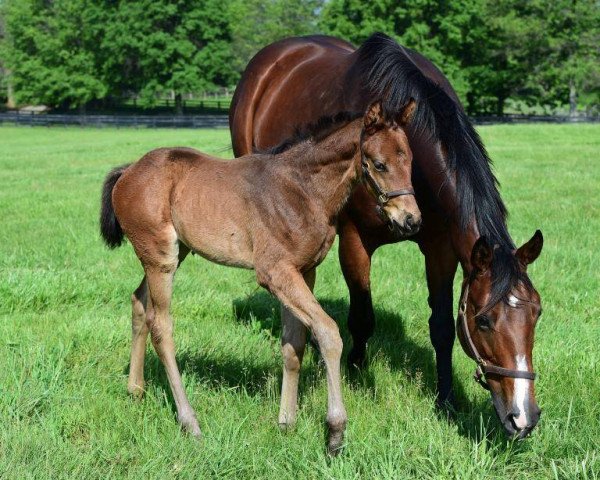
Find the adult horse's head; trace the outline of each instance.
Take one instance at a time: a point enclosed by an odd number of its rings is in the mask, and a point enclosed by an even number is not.
[[[508,435],[512,437],[523,438],[529,434],[539,420],[541,411],[535,400],[532,354],[535,325],[541,313],[540,297],[529,280],[526,269],[540,254],[543,244],[542,233],[538,230],[528,242],[514,251],[490,245],[484,237],[479,238],[473,247],[471,256],[472,272],[463,285],[458,318],[458,335],[465,352],[477,362],[476,379],[491,392],[494,407]]]
[[[361,137],[361,157],[363,176],[367,188],[375,197],[377,201],[377,212],[383,220],[389,223],[390,229],[400,236],[408,236],[417,233],[421,224],[421,213],[417,205],[411,181],[412,161],[413,157],[404,128],[409,124],[415,109],[415,104],[414,100],[407,104],[397,119],[388,120],[383,117],[381,104],[377,102],[370,105],[364,117],[364,125]]]

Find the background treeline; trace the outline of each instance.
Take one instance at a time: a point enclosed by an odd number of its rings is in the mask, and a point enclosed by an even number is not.
[[[449,78],[471,113],[502,113],[506,111],[584,111],[597,114],[600,98],[600,3],[596,0],[375,0],[262,0],[0,0],[0,101],[8,105],[45,104],[55,108],[108,108],[135,97],[136,105],[147,108],[170,96],[174,108],[181,112],[186,95],[232,90],[249,59],[263,46],[285,36],[321,33],[336,35],[359,45],[374,31],[383,31],[433,60]]]

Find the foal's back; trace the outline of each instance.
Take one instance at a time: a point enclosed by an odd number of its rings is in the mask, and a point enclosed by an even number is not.
[[[333,238],[332,227],[326,224],[324,232],[316,218],[321,215],[291,173],[296,169],[289,158],[295,156],[296,152],[287,152],[274,161],[272,155],[250,155],[232,160],[222,160],[189,148],[161,148],[148,153],[125,171],[113,189],[113,205],[120,224],[142,261],[175,263],[178,249],[173,249],[174,244],[178,243],[210,260],[221,264],[254,269],[256,255],[276,258],[284,253],[289,256],[290,247],[299,256],[298,262],[305,262],[304,253],[309,256],[314,255],[313,243],[324,236]],[[164,252],[174,252],[164,259]]]

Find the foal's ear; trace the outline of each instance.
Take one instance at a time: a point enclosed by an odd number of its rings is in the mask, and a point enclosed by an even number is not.
[[[416,102],[412,97],[406,106],[405,106],[400,114],[399,121],[400,125],[403,126],[410,124],[414,116],[416,109]]]
[[[364,117],[364,126],[366,130],[372,130],[384,124],[383,111],[382,106],[380,101],[376,101],[369,105]]]
[[[517,258],[521,261],[523,265],[527,265],[533,263],[537,259],[541,252],[543,245],[543,236],[541,230],[536,230],[536,231],[532,238],[518,249],[517,248],[516,254]]]
[[[487,271],[490,267],[492,262],[493,256],[493,250],[487,241],[486,237],[482,235],[475,243],[472,250],[471,259],[471,263],[473,268],[478,271],[481,272]]]

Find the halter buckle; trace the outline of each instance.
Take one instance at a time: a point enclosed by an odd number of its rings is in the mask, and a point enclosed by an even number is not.
[[[381,204],[379,205],[384,205],[389,201],[389,197],[386,192],[382,193],[378,196],[378,202]]]

